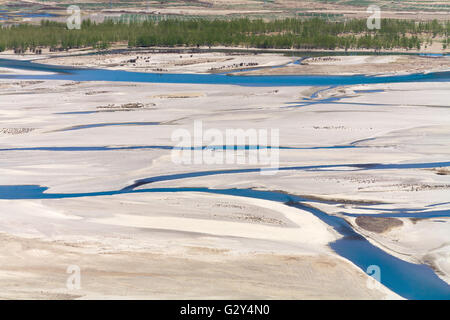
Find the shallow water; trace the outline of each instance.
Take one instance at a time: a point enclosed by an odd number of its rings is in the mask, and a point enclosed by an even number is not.
[[[346,216],[354,217],[365,216],[377,217],[396,218],[431,218],[450,217],[450,210],[435,210],[413,209],[389,209],[369,208],[365,208],[361,207],[357,209],[372,210],[377,210],[376,214],[362,214],[346,213],[342,213]],[[387,213],[379,213],[379,211],[387,211]]]
[[[282,146],[276,147],[272,146],[250,145],[244,145],[228,146],[224,145],[220,146],[210,145],[206,146],[190,147],[166,146],[162,145],[158,146],[154,145],[152,146],[82,146],[44,147],[22,147],[0,148],[0,151],[100,151],[123,150],[150,149],[177,150],[253,150],[268,149],[291,150],[310,150],[333,149],[343,149],[366,148],[363,146],[348,145],[307,147],[294,147]],[[61,131],[67,131],[66,129]]]
[[[122,123],[101,123],[91,124],[81,125],[77,125],[63,129],[57,130],[55,131],[71,131],[85,129],[101,127],[116,126],[141,126],[154,125],[158,125],[161,123],[157,122],[124,122]]]
[[[38,75],[16,75],[0,74],[0,78],[7,79],[61,80],[82,81],[107,81],[130,82],[169,83],[200,84],[213,84],[230,85],[253,86],[329,86],[363,84],[392,83],[411,82],[450,81],[450,72],[422,73],[418,74],[377,76],[356,75],[346,76],[329,75],[325,76],[321,75],[284,75],[262,76],[248,76],[216,74],[179,74],[175,73],[167,74],[132,72],[117,70],[87,69],[81,69],[38,64],[27,61],[23,61],[4,59],[0,59],[0,67],[14,68],[39,71],[56,72],[52,74]]]
[[[269,168],[264,168],[264,170],[271,171],[293,171],[297,170],[318,171],[339,171],[343,169],[350,171],[373,170],[396,169],[412,169],[433,168],[445,166],[449,166],[450,162],[437,162],[433,163],[420,163],[398,164],[388,164],[366,163],[333,164],[325,165],[293,166],[289,167]],[[261,168],[247,168],[245,169],[228,169],[218,170],[200,171],[184,173],[163,175],[138,180],[132,185],[125,188],[125,189],[131,189],[154,182],[161,181],[179,180],[180,179],[227,174],[252,173],[261,171]]]

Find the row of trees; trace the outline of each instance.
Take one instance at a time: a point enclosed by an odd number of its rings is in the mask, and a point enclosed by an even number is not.
[[[214,45],[245,46],[261,48],[296,48],[315,49],[356,48],[379,49],[406,48],[405,49],[419,48],[424,40],[438,35],[447,38],[450,33],[450,22],[441,22],[435,21],[414,23],[414,21],[383,19],[379,30],[368,30],[365,18],[339,22],[332,22],[317,18],[305,20],[288,18],[288,19],[268,21],[244,19],[222,20],[181,20],[171,19],[157,22],[153,21],[133,22],[128,23],[109,20],[101,23],[95,23],[88,20],[83,21],[80,30],[68,30],[65,24],[54,22],[44,21],[38,26],[26,24],[0,28],[0,50],[11,49],[32,49],[38,47],[69,48],[86,47],[107,48],[111,43],[127,41],[130,46],[171,46],[186,45],[190,46],[201,45],[213,46]]]

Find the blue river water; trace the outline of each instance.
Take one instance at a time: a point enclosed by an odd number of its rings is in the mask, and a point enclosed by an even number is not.
[[[0,186],[0,199],[53,199],[74,198],[149,192],[198,192],[246,197],[275,201],[310,212],[340,233],[343,237],[329,245],[335,252],[351,261],[365,272],[370,266],[377,265],[381,271],[381,283],[403,297],[410,299],[450,299],[450,286],[436,275],[430,266],[410,263],[397,258],[378,248],[353,230],[351,226],[342,218],[330,215],[305,203],[308,199],[280,192],[245,189],[172,188],[160,188],[136,189],[147,184],[160,181],[167,181],[213,175],[260,172],[260,168],[248,169],[216,170],[164,175],[142,179],[120,190],[86,193],[47,193],[47,187],[31,185]],[[0,74],[1,79],[16,79],[92,81],[116,81],[162,83],[207,84],[225,84],[249,86],[330,86],[360,84],[411,82],[450,81],[450,72],[383,76],[367,76],[363,75],[345,76],[249,76],[221,74],[163,74],[131,72],[114,70],[80,69],[45,65],[23,61],[0,59],[0,67],[4,67],[52,72],[54,74],[38,75],[16,75]],[[375,170],[432,168],[450,165],[450,162],[437,162],[435,163],[386,164],[375,163],[282,167],[276,170],[338,170],[342,168],[349,168],[353,170]],[[5,148],[0,151],[40,150],[45,151],[89,151],[112,150],[123,148],[172,148],[167,146],[138,146],[136,147],[62,147]],[[434,210],[430,215],[434,217],[448,217],[450,212],[443,210]],[[413,213],[406,212],[389,212],[390,217],[403,216],[415,217]],[[424,216],[431,211],[424,211],[420,213]],[[85,125],[75,129],[86,129]],[[337,147],[357,147],[355,146],[335,146]]]
[[[157,122],[121,122],[119,123],[101,123],[91,124],[81,125],[77,125],[63,129],[57,130],[58,131],[71,131],[85,129],[102,127],[115,126],[141,126],[154,125],[158,125],[161,123]]]
[[[128,150],[150,149],[163,150],[230,150],[255,150],[268,149],[291,150],[310,150],[345,149],[366,148],[365,146],[345,145],[327,146],[305,147],[292,147],[282,146],[276,147],[272,146],[250,145],[237,145],[233,146],[219,145],[210,145],[206,146],[190,147],[159,145],[142,145],[138,146],[75,146],[53,147],[22,147],[0,148],[0,151],[61,151],[65,152],[72,151],[105,151]],[[59,131],[68,131],[68,129],[58,130]]]
[[[362,236],[355,232],[345,220],[336,216],[329,215],[318,209],[303,203],[304,199],[300,197],[279,192],[269,191],[261,191],[250,189],[220,189],[198,188],[167,188],[135,189],[131,187],[120,190],[88,193],[46,193],[47,188],[35,185],[17,185],[13,186],[0,186],[0,199],[55,199],[89,197],[133,193],[143,193],[154,192],[158,193],[195,192],[218,194],[269,200],[278,202],[310,212],[344,236],[335,242],[330,243],[330,247],[337,253],[351,261],[365,272],[372,266],[379,266],[381,273],[380,282],[387,287],[401,296],[408,299],[450,299],[450,286],[436,275],[428,265],[409,263],[393,256],[373,245]]]
[[[13,68],[38,71],[53,72],[52,74],[32,75],[16,75],[0,74],[0,79],[19,79],[52,80],[93,81],[143,82],[156,83],[210,84],[252,86],[323,86],[390,83],[417,82],[441,82],[450,81],[450,72],[442,72],[379,76],[355,75],[282,75],[260,76],[252,76],[224,74],[182,74],[172,73],[168,74],[156,73],[145,73],[116,70],[86,69],[54,66],[35,63],[28,61],[23,61],[4,59],[0,59],[0,67]]]

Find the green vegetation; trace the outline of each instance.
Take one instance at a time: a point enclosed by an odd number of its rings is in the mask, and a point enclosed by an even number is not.
[[[66,48],[88,47],[106,48],[113,42],[127,42],[129,46],[189,46],[204,45],[209,46],[220,45],[265,48],[328,49],[344,48],[349,49],[382,49],[403,48],[408,49],[419,48],[422,44],[438,36],[447,43],[450,32],[450,22],[441,22],[435,21],[423,22],[383,19],[380,30],[368,30],[365,19],[334,22],[315,17],[307,20],[290,18],[270,21],[243,19],[221,20],[194,19],[188,20],[171,19],[158,21],[151,20],[137,21],[131,20],[127,22],[110,20],[97,24],[87,20],[83,22],[80,30],[68,30],[65,24],[47,21],[42,21],[39,26],[26,24],[0,28],[0,50],[9,49],[32,49],[38,47]]]

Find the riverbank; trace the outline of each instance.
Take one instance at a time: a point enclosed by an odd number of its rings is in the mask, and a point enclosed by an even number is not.
[[[315,57],[307,57],[315,51],[307,51],[302,55],[301,51],[295,51],[296,55],[292,56],[293,52],[288,50],[282,50],[274,52],[261,50],[257,51],[218,47],[204,51],[195,48],[175,49],[162,48],[144,49],[128,49],[124,47],[117,46],[114,50],[100,51],[88,49],[76,49],[65,52],[49,52],[45,49],[41,55],[15,55],[10,50],[0,54],[0,58],[9,59],[29,59],[39,63],[71,67],[96,68],[151,73],[222,73],[240,71],[244,75],[311,75],[396,74],[446,71],[450,70],[450,56],[418,55],[405,55],[395,51],[390,54],[374,55],[364,55],[364,51],[358,51],[358,55],[339,55],[339,51],[334,51],[332,55],[327,55],[327,51],[316,51],[322,55]]]

